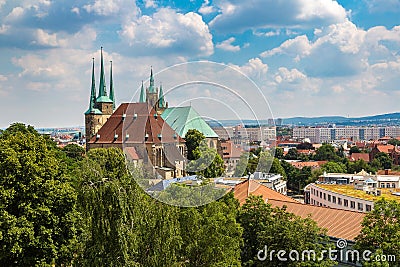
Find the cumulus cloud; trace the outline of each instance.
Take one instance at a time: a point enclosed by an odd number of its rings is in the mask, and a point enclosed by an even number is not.
[[[231,44],[236,41],[234,37],[231,37],[226,40],[222,41],[222,42],[217,44],[216,47],[223,50],[228,51],[235,52],[240,51],[240,46]]]
[[[365,0],[363,1],[368,7],[370,12],[376,12],[380,13],[387,12],[396,12],[400,11],[400,0]]]
[[[179,13],[172,9],[168,8],[161,8],[151,16],[144,15],[138,18],[125,23],[119,33],[120,35],[130,46],[135,48],[138,52],[145,53],[150,53],[165,52],[183,55],[189,55],[208,56],[213,53],[213,47],[212,36],[207,25],[199,14],[191,12],[185,14]]]
[[[286,1],[264,0],[244,1],[234,0],[222,1],[217,3],[220,13],[210,22],[210,26],[217,30],[225,32],[242,32],[248,29],[279,27],[294,28],[307,28],[341,22],[345,21],[347,14],[345,9],[335,1],[331,0],[316,0],[312,1],[306,0],[290,0]]]
[[[207,15],[212,13],[215,12],[215,7],[210,5],[210,4],[209,0],[205,0],[201,6],[198,11],[199,11],[200,14]]]
[[[147,0],[143,1],[145,2],[145,7],[148,8],[156,8],[157,6],[157,5],[154,0]]]

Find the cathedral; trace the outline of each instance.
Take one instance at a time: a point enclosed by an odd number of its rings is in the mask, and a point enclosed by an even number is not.
[[[154,83],[153,71],[151,67],[149,86],[145,88],[143,82],[141,86],[139,101],[135,103],[122,103],[116,109],[112,72],[112,61],[110,68],[110,81],[109,96],[107,95],[103,59],[103,51],[101,47],[100,72],[100,78],[98,94],[96,97],[94,58],[92,66],[92,76],[89,107],[85,114],[86,149],[116,147],[123,149],[128,160],[136,164],[141,164],[153,172],[158,179],[167,179],[185,176],[186,149],[183,137],[189,129],[197,129],[205,135],[209,146],[215,148],[219,146],[218,136],[192,107],[175,107],[169,108],[164,95],[162,86],[156,87]]]

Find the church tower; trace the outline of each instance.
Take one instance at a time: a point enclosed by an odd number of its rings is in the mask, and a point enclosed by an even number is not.
[[[153,71],[151,67],[150,78],[150,84],[148,88],[146,88],[146,95],[144,92],[143,81],[142,83],[139,101],[141,103],[147,102],[149,106],[154,107],[154,108],[160,116],[164,110],[168,107],[168,103],[166,102],[165,101],[163,92],[161,84],[159,88],[155,87],[154,82]]]
[[[115,102],[113,82],[112,73],[112,63],[111,61],[110,76],[110,97],[107,96],[105,80],[103,58],[103,51],[101,46],[100,80],[99,89],[99,94],[97,98],[96,97],[95,74],[94,59],[93,57],[92,70],[92,75],[91,90],[89,107],[85,114],[85,127],[86,145],[92,137],[96,135],[100,128],[104,125],[107,120],[112,114],[115,108]]]

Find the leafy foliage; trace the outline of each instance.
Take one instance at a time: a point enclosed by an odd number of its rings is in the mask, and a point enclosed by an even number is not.
[[[77,193],[73,186],[71,181],[60,166],[61,161],[57,156],[58,151],[46,138],[41,136],[30,126],[26,127],[21,124],[13,124],[0,136],[0,266],[32,266],[36,265],[47,266],[65,264],[69,265],[72,260],[76,246],[79,229],[78,223],[80,216],[76,208]]]
[[[319,228],[315,222],[308,218],[303,219],[285,211],[285,208],[273,208],[268,204],[266,204],[260,196],[250,196],[240,210],[239,216],[239,220],[243,228],[243,234],[244,246],[242,252],[242,258],[243,266],[333,266],[335,262],[326,259],[319,261],[305,260],[304,262],[290,261],[279,261],[276,256],[271,259],[267,256],[265,261],[261,261],[257,258],[258,252],[267,246],[268,251],[278,251],[283,249],[287,251],[295,250],[299,251],[308,250],[315,250],[317,255],[323,250],[330,246],[326,239],[321,235],[325,232]]]
[[[400,258],[400,207],[397,201],[392,200],[390,201],[383,199],[381,199],[375,202],[374,209],[366,215],[362,224],[363,227],[360,234],[356,239],[356,248],[363,250],[369,250],[373,252],[372,258],[378,255],[394,255],[398,261]],[[364,262],[364,266],[378,266],[371,262]],[[388,264],[387,262],[380,266],[392,266],[392,263]]]

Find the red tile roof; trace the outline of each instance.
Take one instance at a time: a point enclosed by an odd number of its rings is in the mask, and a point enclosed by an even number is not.
[[[379,152],[383,152],[388,154],[389,153],[394,149],[394,146],[392,145],[376,145],[375,147],[377,148]]]
[[[351,162],[352,161],[356,161],[361,159],[365,161],[365,162],[369,162],[369,153],[352,153],[349,158]]]
[[[99,138],[95,136],[88,143],[105,144],[121,144],[123,143],[127,145],[132,144],[155,143],[153,144],[164,143],[168,143],[185,142],[158,114],[146,103],[123,103],[116,110],[98,132]],[[148,138],[144,138],[147,133]],[[123,119],[124,113],[126,117]],[[117,137],[115,140],[115,134]]]
[[[308,162],[289,162],[292,166],[296,168],[301,169],[304,167],[309,167],[314,168],[312,169],[318,168],[322,165],[326,163],[328,161],[310,161]]]
[[[261,184],[254,180],[249,179],[251,180],[246,180],[236,185],[233,190],[235,198],[239,200],[240,205],[244,204],[248,196],[253,195],[257,196],[261,196],[264,200],[268,199],[272,199],[281,200],[289,202],[296,202],[297,204],[297,201],[289,197],[279,193],[271,189],[266,186]]]
[[[312,220],[316,221],[319,227],[327,229],[327,235],[333,237],[349,240],[354,240],[355,238],[360,232],[362,228],[361,224],[366,214],[366,213],[324,207],[309,205],[296,202],[287,202],[280,200],[268,199],[268,202],[274,207],[281,207],[286,206],[287,211],[303,218],[307,218],[309,215]]]

